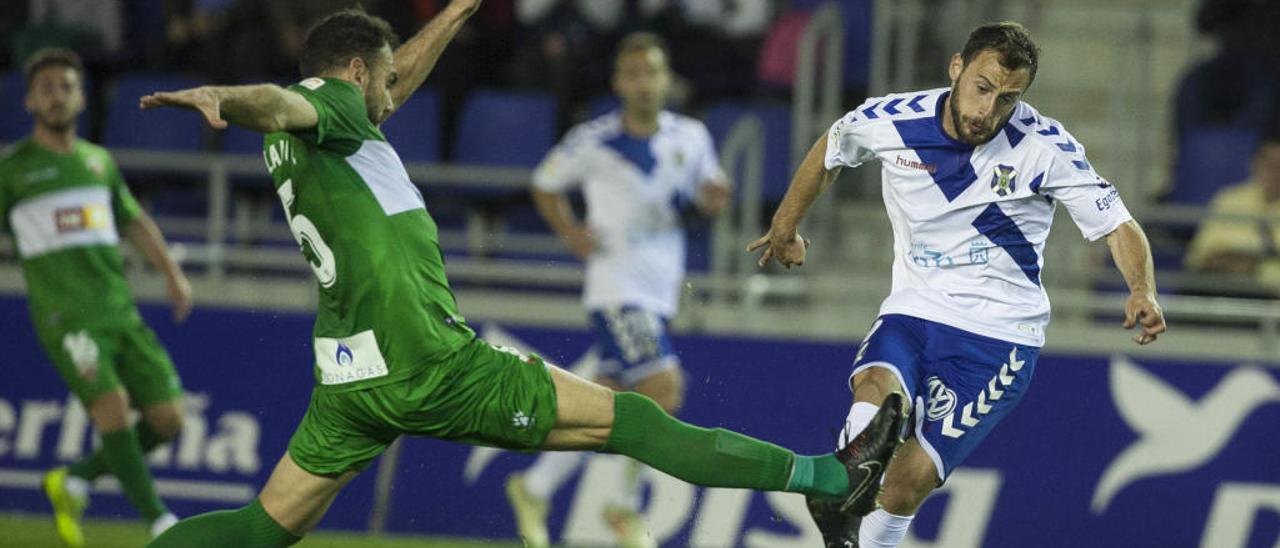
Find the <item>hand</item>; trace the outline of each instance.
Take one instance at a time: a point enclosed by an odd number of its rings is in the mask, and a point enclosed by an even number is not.
[[[563,234],[561,236],[573,254],[579,259],[584,261],[597,249],[597,242],[594,234],[585,225],[575,225]]]
[[[1156,301],[1154,294],[1146,293],[1133,293],[1126,300],[1124,307],[1125,316],[1124,329],[1129,329],[1141,324],[1141,331],[1132,338],[1138,344],[1145,345],[1155,341],[1159,334],[1166,332],[1166,325],[1162,310]]]
[[[770,259],[775,259],[780,264],[789,269],[792,266],[802,266],[810,241],[802,237],[797,230],[781,231],[771,227],[766,234],[749,245],[747,251],[752,252],[763,247],[765,249],[758,262],[758,266],[763,267],[767,265]]]
[[[220,117],[220,105],[221,99],[213,89],[207,86],[171,92],[158,92],[141,98],[139,105],[142,110],[163,107],[175,107],[195,110],[203,114],[210,126],[217,129],[225,129],[228,123]]]
[[[727,185],[719,183],[708,183],[701,186],[699,193],[697,204],[700,214],[706,217],[711,217],[720,213],[726,206],[732,194],[731,188]]]
[[[193,308],[192,289],[190,284],[185,275],[179,273],[175,276],[170,278],[168,284],[168,289],[169,297],[173,307],[173,318],[176,323],[180,324],[184,322],[190,314]]]

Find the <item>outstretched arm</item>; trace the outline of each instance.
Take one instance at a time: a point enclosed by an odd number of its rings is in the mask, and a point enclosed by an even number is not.
[[[299,94],[272,84],[235,86],[205,86],[171,92],[159,92],[140,98],[140,106],[143,110],[168,106],[196,110],[204,115],[209,125],[217,129],[225,129],[228,122],[262,133],[302,130],[315,127],[318,117],[315,107]]]
[[[449,44],[468,18],[477,11],[482,0],[453,0],[450,4],[410,39],[401,45],[394,53],[394,63],[398,76],[390,91],[394,109],[398,109],[414,92],[420,86],[431,71],[445,48]]]
[[[142,213],[126,227],[125,236],[136,248],[142,252],[153,267],[164,275],[166,279],[169,296],[173,306],[173,318],[179,323],[183,322],[189,314],[192,308],[191,286],[177,262],[171,257],[161,231],[147,214]]]
[[[787,268],[803,265],[808,243],[798,232],[798,226],[821,193],[836,179],[840,172],[840,168],[829,170],[824,166],[828,139],[825,135],[818,139],[798,168],[786,193],[773,218],[769,232],[749,245],[748,251],[765,248],[757,264],[762,267],[767,265],[770,259],[774,259]]]
[[[1137,221],[1129,220],[1105,237],[1113,258],[1130,291],[1130,296],[1126,299],[1124,327],[1128,329],[1141,323],[1141,331],[1132,338],[1136,343],[1144,345],[1155,341],[1160,333],[1165,332],[1166,326],[1162,311],[1156,300],[1156,289],[1152,256],[1148,240]]]

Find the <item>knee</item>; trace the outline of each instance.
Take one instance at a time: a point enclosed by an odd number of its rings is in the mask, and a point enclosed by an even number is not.
[[[679,381],[674,381],[657,389],[641,392],[652,400],[667,413],[674,416],[679,411],[683,404],[685,392],[682,379]]]
[[[184,420],[181,414],[177,414],[155,419],[148,421],[148,425],[151,427],[152,431],[164,441],[169,441],[177,437],[181,431]]]
[[[878,397],[874,397],[874,401],[879,401],[892,392],[901,392],[901,386],[895,374],[887,368],[881,367],[871,367],[860,372],[854,376],[853,383],[855,394],[861,394],[871,391],[878,393]]]
[[[650,377],[641,381],[635,385],[635,391],[650,398],[668,414],[675,415],[683,405],[685,393],[685,382],[683,370],[675,368]]]
[[[176,403],[165,403],[147,410],[144,414],[144,419],[152,431],[165,442],[177,437],[183,427],[184,419],[184,414],[180,405]]]
[[[128,418],[128,398],[122,389],[104,394],[90,404],[88,411],[95,427],[99,432],[106,433],[122,431],[129,427]]]

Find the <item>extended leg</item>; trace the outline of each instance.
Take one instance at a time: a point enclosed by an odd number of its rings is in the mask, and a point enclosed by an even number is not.
[[[557,368],[551,368],[557,394],[557,424],[544,443],[544,450],[594,450],[626,455],[682,480],[704,486],[799,492],[818,496],[843,497],[849,490],[847,473],[840,467],[814,466],[814,461],[835,460],[831,455],[812,458],[798,457],[789,450],[724,429],[703,429],[674,419],[647,397],[632,393],[615,393],[602,386],[588,382]],[[807,474],[792,474],[802,465]]]

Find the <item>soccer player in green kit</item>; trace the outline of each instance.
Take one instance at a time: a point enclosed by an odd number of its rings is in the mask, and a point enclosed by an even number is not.
[[[131,195],[108,151],[76,137],[76,118],[84,109],[81,60],[73,51],[48,49],[33,54],[25,68],[27,91],[25,106],[35,119],[32,134],[0,153],[0,222],[15,239],[26,282],[30,312],[40,343],[73,394],[84,404],[101,438],[101,448],[76,464],[51,470],[44,479],[44,488],[54,508],[58,536],[70,547],[84,546],[79,520],[88,501],[88,486],[103,473],[117,477],[128,500],[150,524],[154,536],[177,521],[156,494],[143,456],[156,446],[175,437],[182,426],[181,385],[168,354],[139,316],[126,280],[118,245],[121,235],[136,246],[166,278],[176,321],[183,321],[192,307],[190,284],[169,254],[160,231]],[[127,417],[130,406],[140,411],[143,419],[131,426]]]
[[[308,33],[299,65],[305,79],[286,89],[271,85],[202,87],[141,97],[142,109],[169,106],[198,110],[215,129],[233,123],[265,134],[264,157],[293,232],[318,281],[319,305],[313,336],[315,385],[309,408],[259,497],[241,509],[199,515],[179,523],[153,542],[151,547],[275,547],[292,545],[317,524],[339,491],[400,435],[414,435],[519,450],[591,450],[626,455],[680,479],[704,486],[799,492],[814,498],[840,500],[857,511],[875,496],[881,473],[867,459],[885,459],[902,427],[900,407],[888,404],[846,453],[807,456],[727,430],[699,428],[673,419],[649,398],[633,393],[616,393],[531,357],[488,345],[478,338],[462,317],[446,280],[436,227],[417,188],[410,181],[399,158],[377,127],[420,86],[447,44],[479,5],[479,0],[456,0],[401,47],[385,21],[351,9],[322,18]]]

